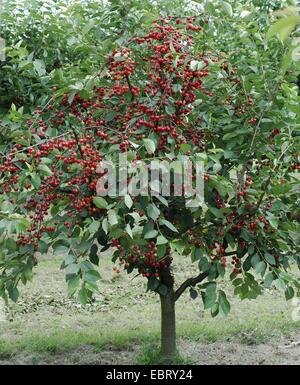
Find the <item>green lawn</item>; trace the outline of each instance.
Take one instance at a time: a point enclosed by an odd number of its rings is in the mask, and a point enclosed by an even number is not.
[[[19,303],[11,305],[7,321],[0,324],[0,357],[23,352],[30,352],[36,355],[52,352],[63,352],[85,346],[92,346],[95,351],[99,351],[107,347],[119,349],[134,346],[143,349],[159,340],[160,309],[158,296],[145,291],[145,280],[125,273],[118,275],[112,271],[112,263],[107,255],[102,257],[100,267],[102,278],[100,285],[100,291],[93,304],[83,307],[77,303],[75,299],[68,299],[66,295],[66,285],[64,279],[64,272],[59,269],[61,258],[50,256],[41,258],[32,282],[20,290],[22,294]],[[201,299],[192,300],[187,291],[177,303],[177,316],[178,336],[194,342],[203,343],[218,341],[233,341],[246,344],[256,344],[280,339],[283,335],[287,335],[300,326],[300,322],[293,322],[291,316],[291,305],[285,301],[283,293],[274,289],[266,292],[264,296],[252,301],[242,301],[232,298],[232,309],[228,318],[219,317],[212,319],[208,311],[203,311]],[[178,262],[175,275],[178,283],[197,272],[196,265],[191,265],[187,257]],[[229,297],[232,297],[232,290],[229,282],[225,282],[221,284],[229,293]]]

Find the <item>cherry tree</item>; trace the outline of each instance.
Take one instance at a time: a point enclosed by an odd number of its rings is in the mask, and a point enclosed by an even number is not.
[[[230,55],[214,46],[212,50],[203,42],[209,29],[209,20],[199,17],[182,19],[170,17],[156,20],[144,36],[134,37],[110,53],[106,63],[96,76],[90,76],[74,85],[70,92],[54,92],[48,104],[23,121],[22,111],[12,109],[9,121],[2,122],[1,144],[5,144],[5,156],[1,157],[0,173],[1,209],[0,293],[6,299],[18,300],[17,283],[25,283],[32,278],[32,269],[38,262],[38,255],[51,249],[65,256],[62,266],[66,272],[69,296],[77,295],[84,305],[101,287],[101,279],[97,268],[101,251],[112,250],[114,271],[138,274],[146,278],[147,289],[159,295],[161,303],[161,354],[166,361],[172,360],[176,351],[175,305],[186,290],[194,300],[200,294],[205,309],[210,309],[212,316],[229,314],[230,305],[225,292],[217,285],[226,275],[233,284],[235,294],[241,298],[255,298],[271,285],[284,289],[287,300],[299,292],[300,285],[288,269],[295,263],[299,265],[299,194],[297,172],[299,168],[299,125],[296,118],[299,102],[296,88],[277,73],[276,63],[263,73],[272,84],[266,91],[262,76],[248,76],[244,68],[237,68],[230,62]],[[126,182],[130,185],[140,174],[138,163],[150,164],[154,160],[169,162],[177,159],[183,170],[185,158],[203,164],[203,200],[191,205],[189,196],[175,192],[178,170],[170,169],[170,194],[161,194],[164,182],[161,175],[145,194],[103,194],[107,185],[107,170],[101,165],[109,163],[118,166],[121,153],[130,166]],[[183,282],[177,282],[174,267],[179,258],[189,258],[200,271]],[[199,175],[191,168],[190,173],[193,188]],[[276,49],[279,45],[274,39],[272,43]],[[117,186],[125,180],[117,179]]]

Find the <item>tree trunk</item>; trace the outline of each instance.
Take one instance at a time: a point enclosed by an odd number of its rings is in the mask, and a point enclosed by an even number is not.
[[[160,295],[161,307],[161,357],[163,362],[168,363],[172,363],[176,355],[176,332],[175,309],[175,302],[173,284],[173,278],[168,270],[161,277],[161,281],[168,289],[167,295]]]
[[[161,305],[161,352],[162,360],[167,363],[171,363],[176,355],[176,337],[175,314],[175,304],[174,299],[172,293],[168,293],[168,294],[164,296],[160,295]]]

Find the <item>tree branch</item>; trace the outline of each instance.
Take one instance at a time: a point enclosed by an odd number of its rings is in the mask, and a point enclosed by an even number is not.
[[[199,275],[193,278],[190,278],[188,279],[184,282],[182,284],[175,292],[174,297],[175,302],[176,302],[186,289],[191,286],[195,286],[196,284],[201,282],[208,276],[209,272],[208,271],[206,272],[200,273]]]
[[[232,256],[237,254],[237,250],[235,251],[227,252],[226,251],[223,255],[227,257],[228,256]]]
[[[84,154],[81,146],[79,140],[78,136],[75,129],[73,128],[75,127],[71,127],[73,133],[76,141],[77,143],[78,148],[82,158],[84,158]]]
[[[70,190],[61,188],[57,188],[56,191],[63,192],[61,193],[71,194],[75,195],[77,193],[75,193]]]
[[[125,76],[127,84],[128,84],[129,89],[131,93],[132,98],[132,102],[135,98],[135,94],[134,96],[133,90],[128,74],[125,75]]]
[[[203,229],[204,229],[202,221],[198,221],[194,222],[192,225],[191,224],[187,230],[186,230],[181,234],[182,236],[186,234],[190,229],[198,226],[200,227],[198,228]],[[214,226],[218,226],[222,225],[222,223],[218,223],[218,222],[214,220],[210,220],[210,221]],[[206,229],[210,226],[205,226],[205,230]],[[199,226],[200,224],[201,225],[203,226]]]

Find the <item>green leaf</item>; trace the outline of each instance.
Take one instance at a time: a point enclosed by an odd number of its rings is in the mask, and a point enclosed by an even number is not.
[[[176,111],[175,107],[171,104],[168,104],[165,108],[167,114],[169,115],[173,115]]]
[[[280,279],[275,279],[274,282],[275,287],[279,289],[286,290],[286,285],[284,280],[279,278]]]
[[[143,140],[144,144],[146,149],[149,154],[151,154],[155,153],[156,147],[155,143],[152,139],[146,138],[144,139]]]
[[[237,278],[233,280],[232,283],[234,286],[238,286],[242,284],[243,280],[241,278]]]
[[[76,226],[73,231],[72,234],[72,238],[78,238],[80,234],[81,230],[80,227]]]
[[[76,257],[74,255],[70,254],[69,254],[65,257],[64,262],[64,263],[66,266],[71,264],[75,262],[76,261]]]
[[[126,206],[130,209],[132,207],[133,203],[132,198],[131,199],[130,195],[126,194],[128,195],[125,195],[124,200]]]
[[[42,76],[46,74],[45,64],[44,61],[37,59],[33,61],[33,63],[34,67],[37,72],[39,76]]]
[[[157,254],[159,258],[164,257],[166,255],[166,251],[167,247],[166,244],[156,244],[157,246]]]
[[[128,235],[132,238],[133,238],[133,235],[132,230],[130,224],[127,224],[125,229]]]
[[[155,277],[151,276],[148,280],[148,288],[153,291],[157,289],[159,286],[159,280]]]
[[[202,61],[200,61],[192,60],[190,64],[190,68],[192,72],[193,71],[199,70],[198,71],[204,68],[205,67],[205,63]]]
[[[155,238],[158,235],[158,231],[156,230],[149,230],[151,231],[147,231],[144,236],[145,239]]]
[[[88,293],[86,289],[85,288],[81,288],[79,291],[78,295],[79,301],[82,305],[85,305],[87,303],[88,299]]]
[[[198,248],[195,248],[193,252],[191,254],[191,258],[192,262],[196,262],[194,261],[199,260],[203,257],[203,253],[202,249]]]
[[[102,197],[93,197],[93,202],[94,204],[97,208],[106,209],[108,205],[107,201]]]
[[[229,313],[230,311],[230,304],[227,299],[226,295],[224,291],[220,290],[219,293],[219,304],[221,313],[222,313],[226,318]]]
[[[268,219],[271,226],[276,229],[278,228],[278,220],[275,218],[270,218],[272,219]]]
[[[170,243],[171,248],[181,255],[182,255],[186,247],[186,245],[184,241],[180,240],[176,240]]]
[[[154,220],[155,221],[159,217],[160,213],[160,211],[154,203],[150,204],[147,208],[147,216]]]
[[[79,286],[80,282],[80,277],[78,276],[74,276],[76,277],[72,277],[69,281],[68,279],[68,296],[71,297],[72,297],[77,290]]]
[[[180,152],[184,154],[186,154],[189,150],[190,152],[191,146],[189,144],[185,143],[184,143],[182,144],[181,144],[180,148]]]
[[[173,90],[173,92],[180,92],[182,88],[181,84],[174,84],[172,88]]]
[[[46,131],[46,134],[51,137],[52,137],[52,138],[57,136],[58,132],[56,128],[54,127],[48,127]]]
[[[255,254],[251,257],[250,261],[251,259],[251,265],[254,269],[256,265],[261,262],[261,259],[258,254]]]
[[[53,174],[52,170],[45,164],[41,164],[38,166],[38,170],[42,172],[40,173],[43,175],[49,176],[52,176]]]
[[[228,2],[222,1],[221,4],[224,11],[231,17],[232,17],[233,13],[232,7]]]
[[[160,196],[159,197],[158,195],[154,197],[159,200],[162,204],[168,207],[168,202],[164,197]]]
[[[211,175],[208,183],[210,185],[217,190],[221,197],[225,198],[228,193],[230,192],[234,192],[234,189],[230,181],[229,181],[225,178],[221,176]]]
[[[224,214],[222,213],[220,209],[210,206],[209,209],[209,211],[215,216],[213,217],[220,218],[224,218]]]
[[[108,232],[108,222],[107,218],[104,218],[102,222],[102,228],[105,234],[109,233]]]
[[[211,265],[209,261],[208,261],[206,257],[202,257],[201,259],[200,257],[199,264],[199,269],[201,272],[205,272],[209,270],[210,270]]]
[[[94,270],[94,265],[93,267],[92,263],[87,260],[83,261],[80,264],[81,269],[83,272],[87,272],[91,270]]]
[[[255,265],[255,270],[257,273],[261,273],[261,275],[263,275],[265,271],[267,266],[265,262],[263,261],[261,261]]]
[[[90,270],[88,271],[83,273],[83,280],[86,282],[92,283],[95,282],[101,278],[101,277],[98,271],[94,270]]]
[[[178,234],[178,231],[174,225],[170,222],[164,219],[160,219],[159,223],[162,225],[164,225],[168,227],[168,228],[174,232],[177,232]]]
[[[267,274],[264,281],[264,285],[266,288],[270,288],[272,283],[274,279],[273,273],[271,272]]]
[[[76,244],[75,249],[76,247],[76,251],[80,253],[84,253],[88,251],[89,249],[90,251],[91,245],[92,247],[91,240],[85,241],[81,240],[81,241],[79,240]]]
[[[34,173],[31,173],[30,175],[32,183],[35,188],[35,189],[39,189],[39,188],[41,184],[41,180],[38,174]]]
[[[90,251],[90,255],[89,258],[91,262],[95,265],[98,265],[99,264],[98,247],[96,244],[93,244]]]
[[[250,15],[251,13],[251,12],[247,10],[243,10],[240,15],[241,18],[244,18]]]
[[[17,288],[18,287],[13,286],[11,287],[9,287],[8,290],[9,297],[13,302],[17,302],[17,301],[19,297],[19,292]]]
[[[56,255],[63,255],[67,253],[68,252],[70,247],[67,243],[68,242],[64,242],[64,240],[58,240],[52,244],[52,247],[54,251],[55,256]]]
[[[198,293],[194,288],[190,288],[190,296],[192,299],[196,299],[198,295]]]
[[[202,298],[204,305],[204,309],[206,309],[211,308],[214,304],[217,298],[216,293],[216,283],[214,282],[210,282],[206,284],[206,289],[205,293],[202,293]]]
[[[88,33],[96,24],[96,20],[92,19],[89,23],[86,24],[82,30],[82,34],[84,35]]]
[[[277,196],[288,193],[292,188],[292,185],[288,183],[284,183],[286,184],[278,184],[274,185],[271,189],[271,193]]]
[[[66,273],[67,275],[72,274],[76,274],[78,273],[80,269],[80,265],[75,263],[71,263],[73,264],[69,264],[66,268]]]
[[[221,277],[222,278],[224,278],[226,271],[224,266],[221,266],[223,265],[219,262],[217,262],[216,267],[217,265],[217,270]]]
[[[38,244],[38,248],[39,252],[43,254],[47,253],[49,249],[49,245],[45,242],[41,240],[40,240]]]
[[[108,213],[108,221],[111,226],[113,226],[117,224],[118,224],[118,217],[115,211],[113,210],[109,210]]]
[[[289,300],[293,298],[295,293],[293,287],[289,286],[288,286],[285,291],[285,296],[286,300]]]
[[[168,241],[164,236],[160,235],[157,239],[156,245],[162,245],[168,243]]]
[[[96,283],[89,281],[90,282],[85,282],[85,286],[89,291],[94,292],[99,292],[99,289]]]
[[[97,221],[93,219],[92,223],[88,226],[88,229],[91,235],[95,234],[99,229],[101,222],[99,221]]]
[[[211,307],[211,315],[212,317],[216,317],[218,315],[219,311],[219,305],[220,304],[216,303]]]
[[[9,238],[8,238],[5,243],[5,245],[9,253],[15,252],[17,249],[17,244],[13,239]]]
[[[282,240],[278,240],[278,238],[276,241],[279,247],[282,251],[289,251],[290,249],[287,243]]]
[[[205,4],[204,7],[205,11],[210,14],[215,15],[215,9],[214,4],[210,1],[208,1],[203,4]],[[202,0],[200,0],[201,2],[202,4]],[[196,1],[199,2],[199,0]]]
[[[28,266],[26,266],[22,273],[22,279],[24,284],[24,282],[26,283],[27,281],[31,281],[32,279],[33,274],[32,272],[32,268]]]
[[[276,261],[274,257],[274,256],[269,253],[265,253],[265,258],[267,262],[271,265],[276,265]]]

